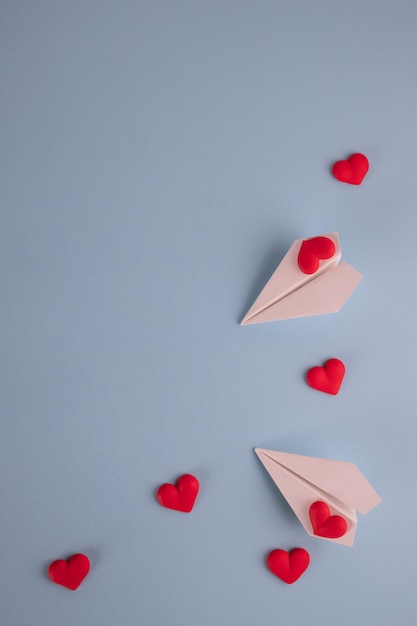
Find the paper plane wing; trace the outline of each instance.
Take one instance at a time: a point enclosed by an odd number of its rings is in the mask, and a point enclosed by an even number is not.
[[[301,287],[257,314],[249,318],[245,317],[241,324],[244,325],[317,315],[335,313],[340,310],[362,278],[361,274],[346,263],[341,264],[329,270]]]
[[[381,500],[378,495],[354,464],[288,453],[259,449],[255,449],[255,452],[309,535],[314,536],[309,516],[309,509],[312,503],[318,500],[326,502],[331,509],[332,515],[336,514],[344,517],[348,525],[348,530],[342,537],[327,540],[349,546],[353,546],[357,523],[356,510],[366,513],[379,504]]]
[[[361,274],[344,262],[338,265],[341,257],[340,245],[337,233],[330,233],[322,236],[334,241],[336,251],[332,258],[321,262],[318,270],[312,275],[303,273],[298,266],[297,259],[303,240],[296,240],[242,321],[242,325],[274,321],[292,318],[338,312],[362,278]]]

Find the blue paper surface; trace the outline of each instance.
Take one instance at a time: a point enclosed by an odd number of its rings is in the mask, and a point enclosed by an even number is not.
[[[322,623],[323,613],[337,625],[414,626],[417,614],[415,582],[417,502],[412,485],[417,472],[416,438],[417,366],[415,310],[417,92],[415,78],[417,6],[410,1],[280,2],[47,2],[3,2],[0,11],[1,98],[0,358],[1,617],[3,626],[78,624],[109,626],[248,626],[277,623],[295,626]],[[359,522],[354,548],[328,544],[307,535],[253,454],[254,446],[355,462],[384,501]],[[338,230],[344,257],[365,277],[339,314],[240,328],[241,319],[294,240]],[[188,516],[161,508],[155,498],[155,489],[185,473],[196,474],[202,487],[194,510]],[[269,550],[298,546],[310,551],[311,567],[290,588],[269,573],[264,562]],[[81,551],[90,556],[91,572],[75,593],[52,584],[45,575],[49,562]],[[344,360],[347,374],[337,398],[315,392],[303,381],[307,369],[332,357]],[[357,151],[367,155],[371,169],[360,187],[341,184],[331,176],[331,164]]]

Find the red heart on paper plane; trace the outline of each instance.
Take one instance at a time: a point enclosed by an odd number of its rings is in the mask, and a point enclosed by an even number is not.
[[[83,554],[76,554],[65,560],[56,560],[49,565],[48,571],[48,575],[52,582],[63,586],[72,590],[76,590],[89,572],[90,568],[90,562],[87,556]]]
[[[310,519],[313,529],[314,535],[327,538],[338,538],[344,535],[347,530],[347,522],[342,516],[336,515],[331,515],[328,505],[322,501],[316,501],[310,506],[309,513]]]
[[[329,394],[336,395],[338,393],[345,374],[345,365],[341,360],[333,358],[326,361],[323,367],[317,366],[311,368],[306,375],[306,380],[309,386],[315,389]]]
[[[308,552],[302,548],[296,548],[288,552],[281,549],[276,549],[270,552],[267,558],[267,566],[272,573],[288,584],[291,584],[298,580],[308,567],[310,562],[310,557]]]
[[[366,156],[360,153],[355,153],[349,157],[349,159],[336,162],[333,166],[332,171],[335,178],[340,181],[354,185],[360,185],[363,179],[367,173],[369,168],[369,162]]]
[[[298,256],[298,265],[301,271],[306,274],[313,274],[318,270],[319,266],[320,260],[331,258],[335,253],[336,249],[334,242],[328,238],[323,236],[319,236],[310,239],[304,240],[301,245]]]
[[[199,482],[196,477],[190,474],[183,474],[177,481],[176,485],[166,483],[160,486],[157,492],[157,498],[160,504],[164,507],[187,513],[192,510],[199,491]]]

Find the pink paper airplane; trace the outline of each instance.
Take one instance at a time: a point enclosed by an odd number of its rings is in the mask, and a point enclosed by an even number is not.
[[[352,463],[255,448],[255,452],[309,535],[321,538],[348,546],[353,545],[357,524],[356,510],[365,515],[380,503],[381,499],[354,464]],[[322,523],[322,528],[331,526],[333,522],[341,522],[340,517],[346,522],[342,536],[331,537],[331,533],[322,532],[316,527]],[[320,521],[320,516],[323,516],[323,509],[328,511]]]
[[[359,272],[344,262],[339,263],[341,258],[341,252],[338,234],[334,232],[305,240],[296,240],[241,322],[244,325],[338,312],[363,277]]]

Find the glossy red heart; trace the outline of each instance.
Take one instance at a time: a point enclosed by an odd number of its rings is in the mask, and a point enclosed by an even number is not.
[[[355,153],[346,160],[342,160],[335,163],[332,170],[334,176],[337,180],[354,185],[360,185],[363,179],[367,173],[369,168],[369,162],[366,156],[360,153]]]
[[[313,274],[318,270],[319,266],[320,260],[331,258],[335,253],[336,249],[334,242],[330,239],[322,236],[318,236],[310,239],[304,240],[301,245],[298,256],[298,265],[301,271],[306,274]]]
[[[312,367],[306,374],[306,380],[309,386],[315,389],[329,394],[336,395],[339,391],[341,385],[345,374],[345,365],[341,360],[333,358],[326,361],[323,367],[319,366]]]
[[[63,586],[72,590],[76,590],[87,575],[90,569],[90,562],[87,556],[83,554],[76,554],[65,560],[56,560],[49,565],[48,572],[49,578],[55,583]]]
[[[267,566],[272,573],[288,584],[291,584],[298,580],[308,567],[310,562],[310,557],[308,552],[302,548],[296,548],[288,552],[281,549],[276,549],[270,552],[267,558]]]
[[[309,513],[310,519],[313,529],[314,535],[327,538],[338,538],[344,535],[347,530],[347,522],[342,516],[336,515],[331,515],[328,505],[322,501],[316,501],[310,506]]]
[[[199,491],[199,482],[196,477],[190,474],[185,474],[180,477],[175,485],[166,483],[160,486],[157,492],[157,498],[160,504],[164,507],[187,513],[192,510]]]

